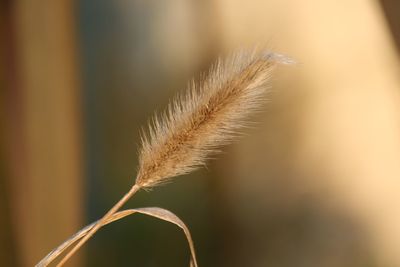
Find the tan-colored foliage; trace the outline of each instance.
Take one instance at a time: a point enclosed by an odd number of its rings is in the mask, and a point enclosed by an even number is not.
[[[238,129],[244,125],[243,119],[251,112],[258,108],[265,96],[266,84],[279,57],[274,54],[267,54],[258,52],[238,54],[226,61],[219,60],[211,69],[207,76],[201,79],[199,85],[193,82],[186,93],[177,97],[169,106],[166,112],[160,116],[155,116],[150,126],[149,135],[144,134],[142,140],[142,148],[140,152],[140,160],[138,173],[137,184],[142,187],[151,187],[169,178],[190,172],[202,165],[209,154],[216,152],[216,148],[232,140]]]

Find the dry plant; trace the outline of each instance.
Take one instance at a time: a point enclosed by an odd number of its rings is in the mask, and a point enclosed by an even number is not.
[[[142,133],[142,144],[139,155],[139,166],[136,181],[127,194],[120,200],[98,221],[84,228],[46,256],[37,266],[46,266],[70,246],[79,240],[77,244],[67,253],[57,266],[61,266],[91,237],[104,225],[136,212],[148,215],[174,223],[183,229],[188,240],[191,251],[191,266],[197,266],[193,243],[187,228],[180,219],[170,212],[160,208],[147,208],[117,212],[138,190],[153,187],[165,182],[173,177],[188,173],[205,164],[206,159],[214,153],[218,152],[217,148],[232,141],[237,135],[239,129],[246,125],[244,119],[252,112],[260,108],[265,96],[272,70],[280,63],[289,64],[292,61],[278,54],[254,50],[253,52],[244,52],[236,54],[225,60],[218,60],[211,68],[209,72],[201,77],[199,83],[192,82],[185,93],[178,95],[163,114],[154,116],[147,133]]]

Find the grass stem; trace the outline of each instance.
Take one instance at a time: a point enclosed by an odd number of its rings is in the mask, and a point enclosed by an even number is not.
[[[88,234],[79,241],[67,254],[58,264],[57,267],[60,267],[64,265],[86,242],[104,225],[109,218],[113,215],[132,197],[141,187],[135,184],[136,185],[132,186],[128,193],[127,193],[108,211],[96,224],[88,233]]]

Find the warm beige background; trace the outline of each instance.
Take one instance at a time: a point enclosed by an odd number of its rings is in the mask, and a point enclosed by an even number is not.
[[[176,0],[166,1],[100,1],[96,4],[87,1],[21,1],[2,1],[1,20],[2,75],[0,96],[1,106],[1,215],[0,266],[31,266],[55,246],[90,220],[99,217],[129,186],[135,169],[137,132],[154,109],[162,110],[168,100],[194,75],[207,68],[217,55],[256,45],[270,47],[297,60],[298,65],[279,68],[272,84],[271,100],[265,111],[252,119],[261,122],[235,145],[230,147],[207,170],[179,179],[176,183],[139,196],[135,206],[161,205],[177,212],[192,229],[202,266],[325,266],[329,267],[356,266],[400,266],[400,100],[399,56],[395,41],[399,42],[399,6],[396,1],[353,0],[349,1],[239,0],[199,1]],[[149,220],[132,219],[107,230],[89,245],[87,266],[129,265],[146,266],[176,266],[186,261],[185,244],[176,230]]]

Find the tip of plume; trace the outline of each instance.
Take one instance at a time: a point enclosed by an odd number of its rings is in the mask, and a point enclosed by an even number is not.
[[[285,55],[278,53],[272,52],[268,52],[264,54],[264,58],[267,60],[275,62],[279,64],[289,65],[293,65],[298,63],[293,59]]]

